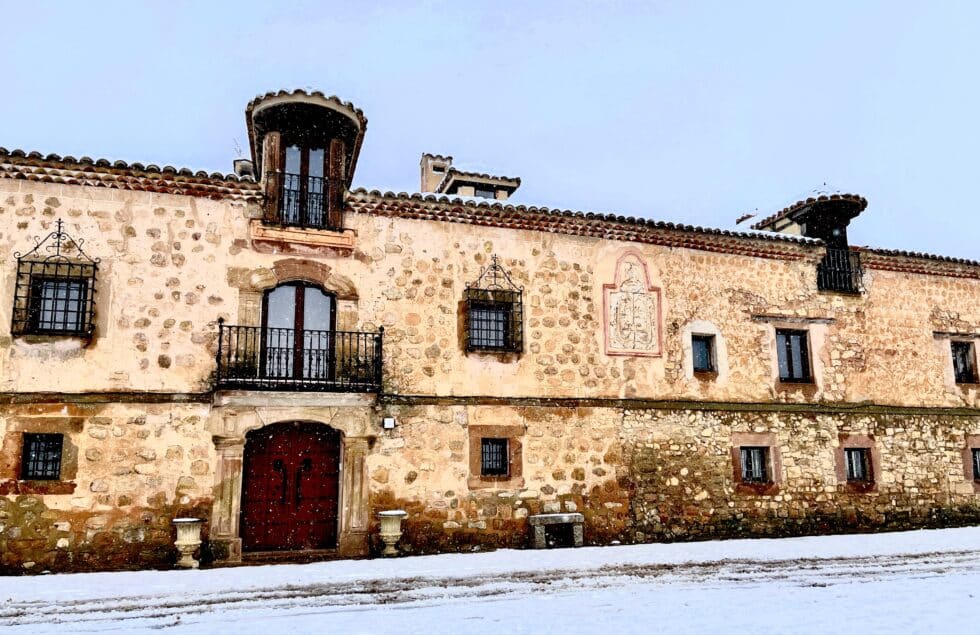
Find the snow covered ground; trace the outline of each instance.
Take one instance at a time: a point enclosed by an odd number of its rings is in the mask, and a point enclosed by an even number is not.
[[[167,630],[186,632],[291,633],[554,633],[561,632],[654,633],[842,633],[847,632],[980,633],[980,527],[886,534],[531,551],[504,551],[378,560],[230,568],[201,571],[103,573],[0,578],[0,632],[11,633]]]

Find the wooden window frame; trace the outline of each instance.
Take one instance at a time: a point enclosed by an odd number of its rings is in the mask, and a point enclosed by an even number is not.
[[[954,340],[950,340],[950,351],[953,370],[954,382],[958,385],[975,385],[980,383],[980,377],[978,377],[978,369],[977,348],[975,342],[971,340]],[[970,365],[968,375],[962,375],[958,374],[956,364],[957,356],[956,349],[959,345],[966,347],[966,353],[968,361]]]
[[[717,375],[718,371],[716,336],[715,334],[691,333],[691,354],[692,368],[694,375],[703,376]],[[696,342],[705,342],[708,349],[708,354],[709,368],[699,368],[697,365],[697,356],[695,350]]]
[[[756,495],[776,495],[780,490],[784,479],[780,447],[775,433],[746,433],[732,433],[731,453],[733,477],[736,493]],[[768,452],[767,471],[769,478],[769,482],[759,482],[745,481],[743,477],[741,448],[766,448]]]
[[[777,362],[776,367],[778,381],[783,384],[814,384],[814,375],[812,365],[809,329],[775,328],[775,338]],[[791,344],[793,336],[800,336],[802,343],[800,350],[800,365],[804,372],[803,377],[783,376],[781,369],[781,361],[785,355],[787,369],[791,371],[794,359]],[[782,346],[779,340],[785,338]]]
[[[857,493],[877,492],[881,477],[881,462],[874,436],[869,434],[840,433],[838,438],[839,442],[835,452],[836,460],[836,475],[839,485],[843,491]],[[867,451],[866,459],[868,463],[868,479],[860,481],[848,479],[847,465],[845,451],[849,449],[862,449]]]
[[[472,425],[468,425],[469,456],[469,474],[467,481],[469,489],[521,489],[525,482],[523,475],[523,438],[525,431],[524,426],[512,425]],[[508,451],[508,475],[482,475],[482,439],[501,439],[507,441]]]
[[[973,488],[974,493],[980,494],[980,479],[977,479],[974,470],[974,460],[973,455],[974,451],[980,451],[980,434],[965,435],[965,445],[962,453],[964,473],[965,479],[971,483]]]

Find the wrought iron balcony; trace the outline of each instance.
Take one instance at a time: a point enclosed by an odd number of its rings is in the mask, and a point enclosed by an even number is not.
[[[266,223],[302,228],[341,231],[340,202],[340,184],[321,177],[279,172],[266,173],[267,195],[265,218]]]
[[[219,318],[219,335],[217,359],[217,387],[230,389],[330,392],[379,392],[381,387],[383,327],[376,333],[365,332],[327,331],[228,325]]]
[[[827,248],[827,252],[818,267],[817,283],[820,290],[854,294],[860,294],[862,290],[862,277],[863,273],[858,252],[853,252],[848,249]]]

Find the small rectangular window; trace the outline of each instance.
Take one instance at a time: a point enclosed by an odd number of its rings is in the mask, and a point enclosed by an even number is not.
[[[956,383],[962,383],[973,384],[978,382],[976,363],[975,346],[973,342],[959,341],[952,341],[951,346],[955,379]]]
[[[470,326],[470,343],[472,347],[483,349],[497,349],[506,350],[508,346],[508,335],[510,331],[510,318],[511,306],[506,304],[478,304],[474,303],[471,307],[469,316]]]
[[[980,448],[973,448],[972,451],[973,479],[976,481],[980,481]]]
[[[808,335],[806,330],[798,330],[776,329],[777,355],[780,381],[794,383],[810,383],[812,380],[808,347]]]
[[[769,463],[769,447],[740,447],[742,474],[742,481],[746,483],[767,483],[771,482]]]
[[[485,438],[481,440],[481,476],[507,476],[509,472],[508,443],[508,439],[504,438]]]
[[[63,434],[43,434],[25,433],[23,437],[21,480],[58,480],[60,477],[63,440]]]
[[[43,277],[32,279],[29,311],[31,331],[35,333],[76,333],[82,331],[85,318],[85,305],[87,281],[83,279],[60,279]]]
[[[693,368],[694,372],[716,372],[715,355],[715,337],[712,335],[700,335],[696,334],[692,336],[692,346]]]
[[[845,448],[844,452],[846,467],[846,477],[848,482],[871,482],[871,478],[870,451],[866,448]]]
[[[475,188],[474,196],[478,197],[494,199],[495,197],[495,189],[489,189]]]
[[[433,173],[444,173],[445,171],[445,167],[441,165],[432,165],[431,169]]]

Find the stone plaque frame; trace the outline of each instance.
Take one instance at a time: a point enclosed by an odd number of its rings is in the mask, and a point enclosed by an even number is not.
[[[605,350],[606,355],[653,357],[663,357],[662,306],[661,288],[651,285],[646,261],[641,253],[632,249],[623,253],[616,262],[613,282],[603,284],[603,306]],[[646,346],[637,346],[635,325],[646,326]],[[631,305],[631,314],[626,325],[622,324],[620,303],[625,301]],[[633,338],[633,343],[624,341],[624,326],[628,326]]]

